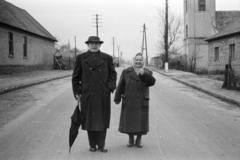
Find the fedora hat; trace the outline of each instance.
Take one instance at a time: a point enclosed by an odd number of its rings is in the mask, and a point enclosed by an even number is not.
[[[104,41],[100,41],[100,38],[96,36],[90,36],[86,42],[85,43],[87,44],[91,42],[98,43],[102,44],[103,42]]]

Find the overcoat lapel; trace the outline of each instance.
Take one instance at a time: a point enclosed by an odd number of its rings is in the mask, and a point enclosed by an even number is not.
[[[131,68],[129,68],[127,72],[128,72],[129,76],[133,78],[138,81],[140,81],[140,78],[139,77],[134,70],[132,66]]]
[[[94,69],[103,64],[107,61],[106,60],[102,53],[100,51],[100,54],[97,59],[94,65],[93,64],[93,69]]]
[[[94,65],[90,59],[91,57],[90,58],[90,53],[88,51],[86,55],[85,53],[84,60],[85,62],[92,67],[94,66],[92,65]]]
[[[85,56],[84,59],[85,62],[93,68],[91,69],[94,69],[103,64],[106,62],[106,59],[102,53],[100,51],[100,54],[97,59],[96,61],[92,61],[91,59],[91,55],[89,54],[92,54],[88,52]]]

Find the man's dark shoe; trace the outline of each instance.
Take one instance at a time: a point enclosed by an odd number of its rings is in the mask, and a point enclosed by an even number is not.
[[[90,148],[89,151],[94,152],[96,152],[97,149],[95,148]]]
[[[136,140],[135,144],[138,148],[142,148],[143,146],[141,142],[141,140]]]
[[[104,147],[99,147],[98,149],[102,152],[106,153],[107,151],[108,153],[108,149]]]

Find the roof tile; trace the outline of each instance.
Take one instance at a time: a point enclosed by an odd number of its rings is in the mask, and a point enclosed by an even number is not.
[[[26,11],[22,9],[17,7],[10,3],[3,0],[0,0],[0,22],[11,26],[16,28],[24,30],[38,35],[52,40],[54,41],[58,41],[39,23]]]
[[[240,11],[239,13],[235,12],[235,16],[232,17],[231,20],[226,20],[225,22],[226,24],[225,28],[221,29],[222,30],[218,33],[205,39],[206,41],[210,41],[218,39],[224,37],[229,36],[235,34],[240,34]],[[221,20],[224,21],[224,18]],[[230,13],[227,17],[230,15],[231,15]],[[227,21],[229,22],[226,22]]]

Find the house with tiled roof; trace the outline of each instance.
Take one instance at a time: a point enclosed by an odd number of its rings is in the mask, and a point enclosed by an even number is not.
[[[10,3],[3,0],[0,0],[0,74],[3,73],[22,72],[31,70],[42,69],[53,69],[54,62],[55,42],[57,42],[56,38],[51,35],[46,29],[25,10],[18,7]]]
[[[212,49],[209,45],[208,41],[204,40],[211,37],[211,42],[216,35],[219,39],[221,36],[221,34],[230,34],[235,35],[234,31],[230,28],[226,30],[229,26],[239,18],[240,18],[240,11],[216,11],[216,4],[215,0],[184,0],[184,51],[186,55],[187,59],[186,59],[189,68],[193,68],[192,72],[199,73],[212,73],[216,68],[216,72],[224,70],[224,65],[220,65],[219,67],[215,67],[220,64],[216,62],[213,63],[212,54]]]
[[[208,43],[208,70],[210,73],[213,72],[224,72],[225,66],[227,63],[228,65],[230,60],[231,61],[231,65],[235,72],[236,76],[240,77],[240,18],[239,18],[233,22],[220,32],[216,34],[205,39]]]

